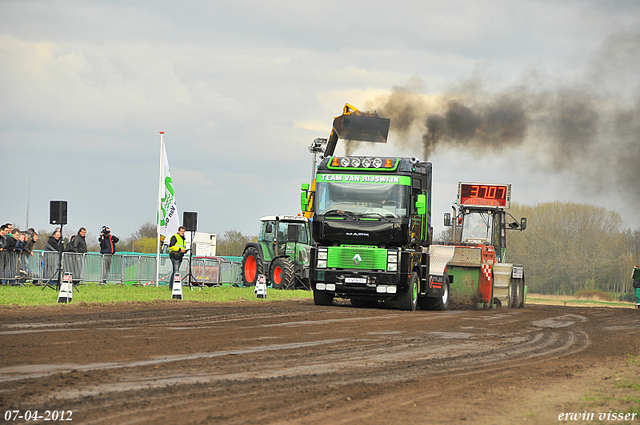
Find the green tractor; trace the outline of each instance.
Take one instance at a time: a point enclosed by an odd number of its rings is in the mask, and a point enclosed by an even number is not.
[[[261,218],[261,226],[257,242],[247,243],[244,249],[242,264],[242,277],[244,286],[255,286],[259,275],[264,275],[272,288],[281,289],[309,288],[309,256],[311,245],[311,236],[308,218],[298,216],[267,216]]]

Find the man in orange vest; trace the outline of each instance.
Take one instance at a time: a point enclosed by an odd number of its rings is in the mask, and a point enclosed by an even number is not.
[[[186,247],[184,237],[186,228],[184,226],[180,226],[177,233],[171,237],[169,245],[170,257],[172,263],[173,269],[170,280],[169,285],[172,291],[173,290],[174,280],[175,273],[179,273],[179,271],[183,257],[186,251]]]

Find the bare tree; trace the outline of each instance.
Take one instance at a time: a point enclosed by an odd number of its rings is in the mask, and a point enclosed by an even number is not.
[[[240,231],[230,230],[225,232],[224,236],[223,236],[217,240],[217,254],[223,256],[242,256],[246,243],[247,243],[258,238],[254,236],[245,236]]]

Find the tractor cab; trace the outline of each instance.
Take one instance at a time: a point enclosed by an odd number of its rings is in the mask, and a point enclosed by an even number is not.
[[[261,218],[261,226],[258,238],[258,242],[264,242],[267,249],[272,257],[284,255],[295,261],[294,253],[298,244],[303,247],[310,245],[310,234],[307,220],[305,218],[296,216],[270,216]]]
[[[450,213],[445,214],[445,226],[452,226],[452,243],[467,246],[476,246],[481,245],[492,246],[496,254],[496,262],[505,262],[506,244],[506,230],[524,230],[526,226],[526,218],[522,218],[519,223],[506,211],[510,206],[510,185],[483,185],[472,183],[459,183],[457,205],[454,209],[453,221]]]

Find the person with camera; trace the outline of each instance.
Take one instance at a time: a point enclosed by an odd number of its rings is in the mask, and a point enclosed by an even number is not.
[[[180,268],[183,257],[186,252],[186,247],[184,237],[186,229],[183,225],[178,228],[178,232],[171,237],[169,245],[170,257],[173,266],[172,273],[170,279],[169,285],[171,290],[173,291],[175,273],[179,273]]]
[[[103,226],[100,235],[98,239],[100,246],[103,259],[103,267],[102,280],[101,284],[106,285],[108,276],[110,272],[112,256],[116,251],[116,243],[119,242],[119,238],[111,234],[109,226]]]

